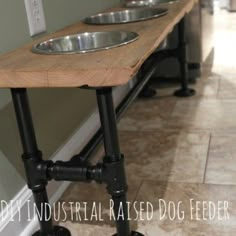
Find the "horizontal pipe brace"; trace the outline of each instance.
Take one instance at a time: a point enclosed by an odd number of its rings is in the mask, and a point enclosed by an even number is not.
[[[83,181],[85,182],[94,180],[98,182],[102,182],[102,176],[101,178],[102,168],[102,164],[98,163],[97,165],[93,166],[86,164],[78,165],[74,165],[74,162],[72,161],[65,162],[61,161],[57,161],[47,168],[47,176],[48,180],[52,180],[53,179],[57,181]]]
[[[55,162],[51,161],[45,161],[41,160],[38,162],[30,162],[31,165],[28,167],[29,173],[33,173],[34,178],[31,184],[33,186],[40,185],[45,185],[46,182],[51,180],[62,181],[75,181],[86,182],[95,181],[99,183],[106,183],[108,192],[114,196],[119,196],[123,194],[127,191],[127,187],[124,168],[124,159],[122,154],[121,159],[115,162],[110,162],[104,161],[93,166],[88,164],[82,164],[78,165],[78,162],[75,166],[75,161],[66,161],[68,162],[59,161]]]

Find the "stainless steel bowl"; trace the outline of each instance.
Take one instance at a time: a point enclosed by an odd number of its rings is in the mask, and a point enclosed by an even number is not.
[[[40,54],[69,54],[82,53],[93,52],[112,48],[120,46],[125,45],[134,41],[138,38],[138,34],[134,32],[122,31],[107,31],[103,32],[88,32],[77,34],[65,36],[48,40],[40,43],[33,46],[32,52]]]
[[[135,0],[133,1],[126,1],[124,4],[125,7],[148,7],[148,6],[150,7],[157,6],[161,4],[171,4],[179,1],[177,0]]]
[[[139,21],[160,17],[168,13],[168,10],[163,8],[136,8],[134,9],[127,9],[115,12],[110,12],[97,14],[86,18],[84,20],[85,23],[90,24],[97,24],[101,25],[106,24],[116,24],[134,22]]]

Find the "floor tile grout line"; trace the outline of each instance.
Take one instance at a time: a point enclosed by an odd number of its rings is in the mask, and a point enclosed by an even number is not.
[[[222,76],[220,76],[218,83],[218,87],[216,95],[216,99],[220,99],[220,95],[218,94],[220,94],[220,90],[222,82]]]
[[[222,83],[222,76],[220,76],[218,83],[218,87],[217,91],[216,98],[217,99],[221,100],[220,95],[220,90]]]
[[[139,187],[138,187],[135,195],[132,201],[133,204],[137,198],[142,186],[144,182],[144,180],[140,180],[140,182]]]
[[[169,115],[166,120],[165,124],[165,128],[167,126],[168,129],[169,127],[170,120],[172,116],[177,105],[178,100],[177,98],[174,102],[173,108],[172,109]]]
[[[193,181],[195,182],[179,181],[169,180],[165,181],[167,180],[161,180],[149,179],[145,179],[142,181],[144,185],[145,182],[154,182],[172,184],[177,184],[194,185],[205,185],[218,186],[220,187],[225,186],[232,187],[236,187],[236,184],[228,184],[212,183],[204,183],[196,181],[197,182]]]
[[[128,133],[128,132],[132,133],[139,132],[147,133],[160,132],[169,132],[167,131],[174,132],[181,132],[181,131],[189,133],[201,133],[212,132],[210,133],[219,135],[219,133],[225,133],[229,132],[229,134],[236,135],[236,128],[231,129],[229,128],[218,128],[220,129],[212,128],[192,128],[174,127],[165,127],[165,130],[160,128],[152,129],[142,129],[144,130],[137,129],[133,130],[125,129],[120,129],[119,132]]]
[[[210,135],[208,145],[207,157],[206,158],[205,167],[204,171],[203,180],[202,184],[205,184],[206,178],[206,174],[209,160],[210,150],[212,139],[212,133],[210,133]]]
[[[166,130],[166,128],[169,129],[171,127],[170,124],[172,116],[176,108],[178,100],[175,100],[174,103],[173,107],[170,112],[164,123],[163,128],[163,130]],[[161,129],[162,131],[162,128]]]

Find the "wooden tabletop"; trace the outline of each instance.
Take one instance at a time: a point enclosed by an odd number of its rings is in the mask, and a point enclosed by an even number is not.
[[[172,31],[174,26],[190,11],[198,0],[180,0],[179,2],[168,6],[169,10],[168,14],[159,18],[134,23],[114,25],[99,26],[87,25],[81,22],[72,25],[58,32],[51,34],[23,47],[9,53],[0,56],[0,87],[5,88],[56,87],[79,87],[85,85],[93,87],[110,86],[117,86],[127,83],[137,72],[141,65],[166,37]],[[32,53],[31,50],[32,45],[43,40],[64,35],[84,32],[103,31],[106,30],[123,30],[137,32],[140,38],[136,41],[127,45],[108,50],[84,54],[62,55],[41,55]]]

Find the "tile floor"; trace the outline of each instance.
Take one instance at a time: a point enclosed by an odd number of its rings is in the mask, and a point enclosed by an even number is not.
[[[236,28],[232,26],[236,19],[236,13],[229,14],[225,11],[217,11],[215,22],[215,54],[212,68],[207,62],[203,67],[202,76],[194,86],[197,91],[197,96],[189,98],[176,98],[172,96],[173,88],[159,88],[157,96],[148,100],[139,99],[131,106],[119,123],[121,150],[125,155],[128,180],[130,187],[128,197],[128,201],[149,202],[152,207],[144,209],[144,217],[132,221],[132,227],[148,236],[200,236],[208,235],[227,236],[236,235],[236,101],[236,66],[235,62],[236,44]],[[79,224],[76,218],[66,221],[61,220],[60,224],[69,228],[74,236],[112,235],[115,231],[113,222],[108,219],[109,207],[109,199],[104,186],[93,184],[88,189],[87,184],[76,183],[71,185],[59,201],[74,202],[81,202],[86,201],[91,203],[94,199],[103,204],[102,216],[105,221],[81,221]],[[152,217],[148,217],[148,213],[153,213]],[[133,208],[131,215],[136,214]],[[76,217],[76,210],[72,213]],[[91,205],[87,211],[92,209]]]

